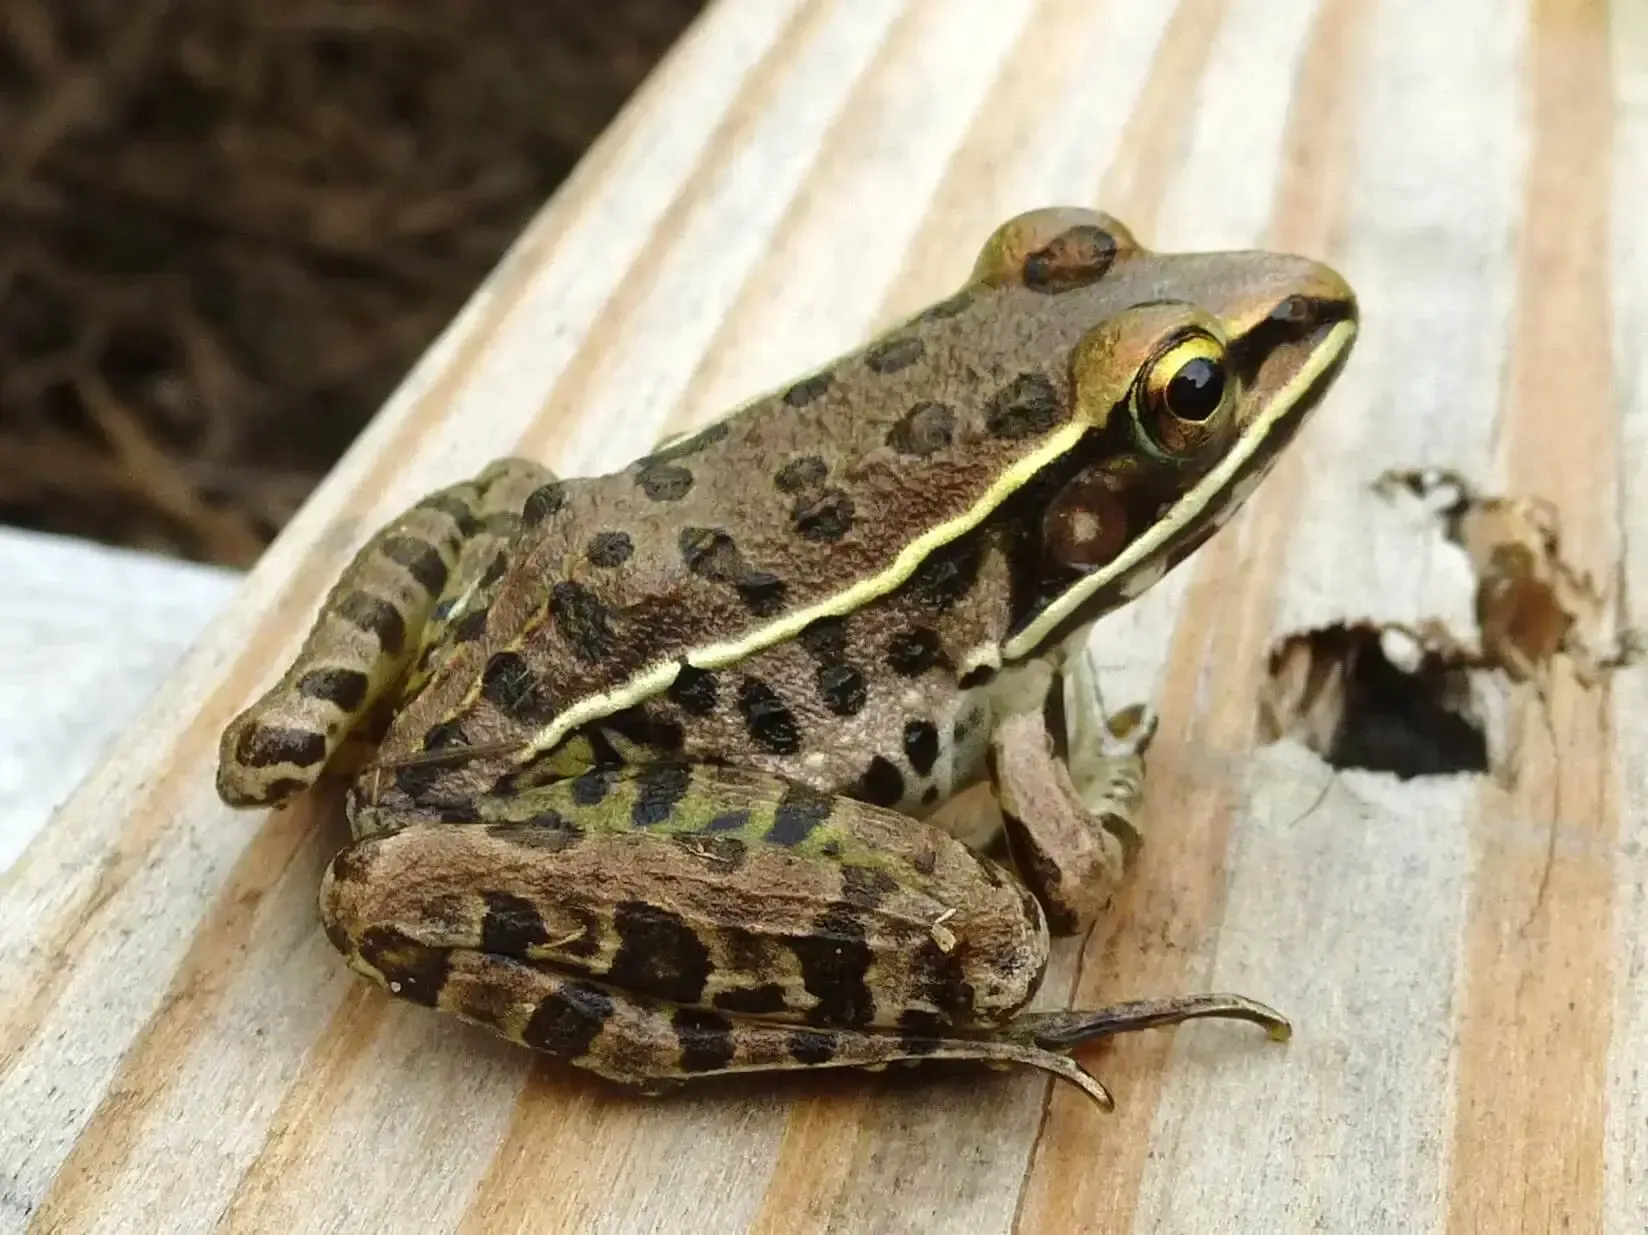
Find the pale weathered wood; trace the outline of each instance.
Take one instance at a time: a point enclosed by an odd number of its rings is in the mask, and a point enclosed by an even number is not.
[[[239,577],[234,572],[90,543],[69,537],[0,528],[0,575],[9,581],[9,603],[0,610],[0,745],[0,873],[5,871],[113,740],[169,675],[180,657],[233,592]]]
[[[1468,573],[1428,523],[1393,510],[1367,490],[1381,468],[1437,464],[1558,502],[1578,562],[1636,598],[1648,591],[1648,435],[1648,246],[1648,17],[1634,0],[1254,0],[723,0],[710,8],[268,555],[155,702],[0,884],[0,1230],[925,1231],[1639,1231],[1648,1225],[1648,697],[1640,669],[1589,695],[1559,680],[1547,715],[1525,699],[1511,709],[1512,766],[1497,777],[1408,782],[1331,770],[1291,743],[1253,750],[1255,696],[1276,636],[1341,615],[1468,622]],[[217,730],[279,668],[332,575],[374,524],[427,488],[516,449],[580,474],[616,467],[657,439],[816,362],[958,281],[987,230],[1005,214],[1054,200],[1103,205],[1158,248],[1267,245],[1327,256],[1360,288],[1365,337],[1333,401],[1241,520],[1142,602],[1105,623],[1096,654],[1113,695],[1156,694],[1163,712],[1139,876],[1087,948],[1063,947],[1043,995],[1048,1004],[1218,986],[1276,1001],[1300,1028],[1286,1049],[1222,1025],[1137,1037],[1094,1060],[1120,1102],[1108,1118],[1035,1076],[833,1077],[721,1086],[662,1102],[637,1101],[350,979],[314,925],[320,865],[342,840],[332,800],[261,818],[222,810],[210,786]]]

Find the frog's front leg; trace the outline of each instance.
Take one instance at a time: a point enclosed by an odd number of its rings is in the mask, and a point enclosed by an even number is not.
[[[1089,928],[1108,904],[1141,845],[1135,822],[1143,794],[1144,754],[1155,731],[1156,717],[1147,707],[1133,707],[1106,718],[1088,656],[1078,643],[1062,663],[1063,678],[1054,680],[1055,720],[1051,729],[1046,709],[1014,711],[997,723],[991,738],[990,765],[1008,842],[1016,866],[1045,909],[1050,929],[1057,934],[1078,934]]]
[[[486,577],[487,568],[537,506],[557,501],[559,486],[550,472],[529,460],[509,458],[494,462],[473,478],[424,498],[381,529],[361,548],[326,598],[295,661],[279,681],[226,728],[220,747],[217,786],[223,800],[235,807],[274,806],[313,785],[360,723],[404,686],[418,659],[433,646],[455,606]]]

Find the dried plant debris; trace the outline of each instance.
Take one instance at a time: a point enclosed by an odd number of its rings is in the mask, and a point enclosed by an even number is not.
[[[1609,605],[1592,580],[1573,569],[1562,557],[1556,509],[1538,499],[1484,496],[1455,472],[1430,469],[1386,472],[1374,487],[1388,498],[1406,493],[1435,511],[1445,536],[1465,554],[1475,576],[1474,607],[1476,631],[1460,633],[1433,619],[1414,623],[1344,621],[1289,635],[1273,649],[1260,702],[1260,736],[1268,742],[1291,737],[1337,768],[1389,772],[1401,778],[1487,772],[1493,764],[1505,690],[1526,685],[1542,694],[1557,658],[1567,660],[1580,684],[1590,687],[1639,656],[1641,641],[1631,633],[1606,646],[1596,632],[1607,624]]]
[[[1539,499],[1484,496],[1455,472],[1439,469],[1387,471],[1374,487],[1388,496],[1404,490],[1433,508],[1442,521],[1445,535],[1466,553],[1478,581],[1474,600],[1479,639],[1473,652],[1462,642],[1456,650],[1462,662],[1503,672],[1514,682],[1538,682],[1559,654],[1571,662],[1576,678],[1587,687],[1597,685],[1606,674],[1633,662],[1641,653],[1641,638],[1636,632],[1624,632],[1609,648],[1601,644],[1597,632],[1609,622],[1608,601],[1592,579],[1574,570],[1561,556],[1559,516],[1553,505]]]
[[[216,0],[8,0],[0,31],[0,521],[234,565],[254,560],[457,310],[703,3],[699,0],[547,0],[523,4],[461,0],[284,0],[277,4],[226,4]]]
[[[1341,623],[1291,635],[1273,649],[1260,701],[1260,736],[1266,743],[1288,738],[1301,742],[1335,768],[1390,772],[1401,779],[1488,771],[1488,745],[1467,670],[1455,662],[1456,648],[1446,632],[1413,630],[1393,624]]]

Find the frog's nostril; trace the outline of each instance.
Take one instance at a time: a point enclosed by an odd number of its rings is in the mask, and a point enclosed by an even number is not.
[[[1260,369],[1275,355],[1302,343],[1307,354],[1324,340],[1329,332],[1340,323],[1355,318],[1355,298],[1293,293],[1284,297],[1263,317],[1231,342],[1229,352],[1232,365],[1244,386],[1251,386],[1258,377]]]

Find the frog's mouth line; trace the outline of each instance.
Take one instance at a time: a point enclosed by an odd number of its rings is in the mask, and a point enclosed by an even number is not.
[[[1089,611],[1091,602],[1102,597],[1113,604],[1142,594],[1213,533],[1242,506],[1334,382],[1348,358],[1357,330],[1354,305],[1322,300],[1323,316],[1331,320],[1313,322],[1302,343],[1289,339],[1264,341],[1270,318],[1266,318],[1231,344],[1234,352],[1243,345],[1264,355],[1257,363],[1247,359],[1262,393],[1267,369],[1303,349],[1307,358],[1280,380],[1260,411],[1224,458],[1168,510],[1163,517],[1106,565],[1069,587],[1003,644],[1002,657],[1009,662],[1033,653],[1057,631],[1100,615]]]

